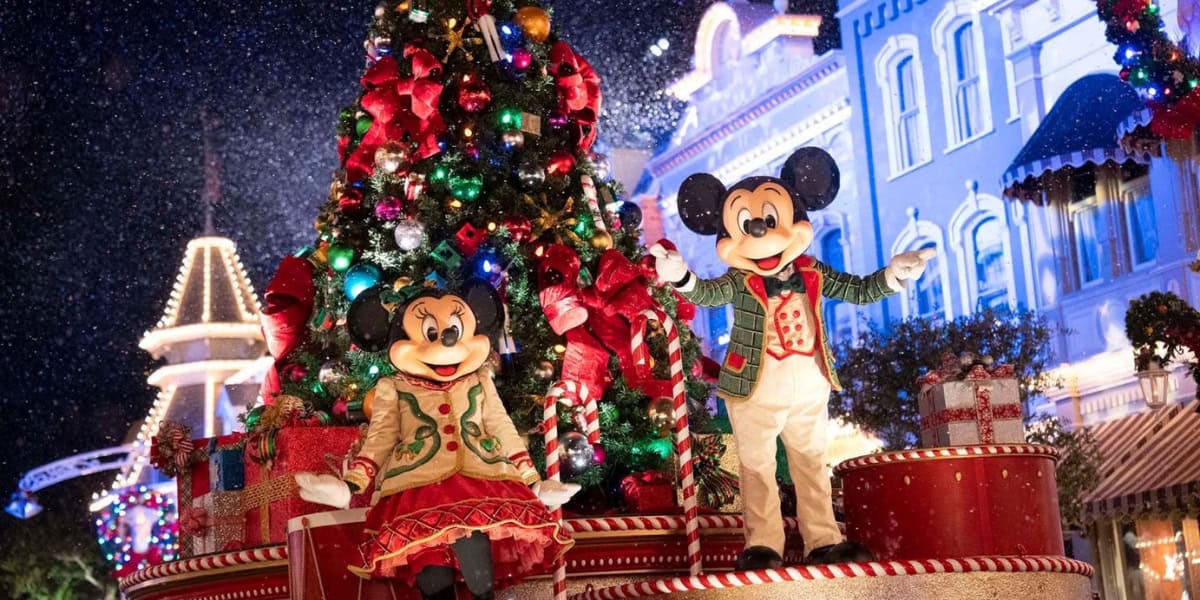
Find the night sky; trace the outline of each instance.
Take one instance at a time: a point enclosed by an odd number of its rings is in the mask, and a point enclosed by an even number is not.
[[[186,242],[202,230],[200,110],[218,115],[218,149],[223,165],[223,201],[217,208],[216,229],[234,239],[260,293],[280,258],[312,240],[311,224],[336,166],[333,129],[338,109],[354,99],[363,64],[362,44],[373,3],[306,0],[255,2],[225,0],[57,2],[7,0],[0,3],[0,250],[0,413],[3,417],[0,492],[8,494],[23,471],[56,458],[121,443],[131,422],[141,421],[155,393],[144,381],[156,365],[136,342],[162,313]],[[605,80],[605,142],[651,147],[674,123],[676,109],[662,99],[660,89],[688,68],[695,27],[708,0],[559,0],[552,3],[560,32],[592,61]],[[665,35],[672,46],[663,58],[649,58],[648,46]]]

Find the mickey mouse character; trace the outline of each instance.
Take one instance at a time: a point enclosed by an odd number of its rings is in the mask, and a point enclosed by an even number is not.
[[[739,455],[747,545],[737,564],[740,570],[780,567],[785,540],[776,478],[776,439],[782,436],[791,477],[795,485],[800,530],[808,551],[806,562],[812,564],[871,559],[862,545],[844,540],[832,511],[830,478],[826,467],[828,400],[831,389],[840,389],[821,315],[821,296],[858,304],[873,303],[903,289],[905,280],[919,278],[933,250],[897,254],[887,267],[865,277],[839,272],[805,254],[815,236],[807,213],[830,205],[839,190],[839,171],[832,157],[819,148],[805,147],[794,152],[785,163],[779,177],[757,176],[744,179],[727,190],[715,176],[703,173],[687,177],[678,193],[678,211],[684,225],[698,234],[716,236],[717,254],[731,269],[716,279],[700,280],[688,268],[680,253],[660,243],[651,248],[659,278],[672,284],[685,299],[702,306],[734,305],[735,317],[726,356],[718,380],[718,395],[725,400]]]
[[[397,374],[381,379],[374,389],[369,427],[361,449],[340,478],[330,475],[300,474],[296,476],[303,499],[344,509],[354,492],[376,488],[381,498],[369,511],[361,545],[363,564],[349,567],[359,577],[394,577],[416,585],[425,599],[453,599],[456,565],[474,599],[492,598],[495,581],[514,582],[524,576],[546,571],[573,543],[547,509],[564,503],[579,486],[541,480],[492,382],[490,334],[501,324],[503,308],[496,290],[482,281],[470,281],[460,293],[412,286],[395,291],[377,287],[361,293],[349,310],[346,323],[357,345],[371,351],[386,349]]]

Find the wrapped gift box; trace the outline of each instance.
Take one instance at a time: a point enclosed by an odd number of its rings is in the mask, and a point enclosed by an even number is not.
[[[224,448],[217,447],[214,443],[214,447],[210,448],[208,459],[210,491],[237,491],[245,488],[245,471],[242,447]],[[216,442],[215,438],[211,441]]]
[[[192,513],[181,515],[181,529],[188,528],[192,541],[191,548],[194,555],[209,554],[234,550],[242,548],[244,544],[245,522],[242,505],[242,493],[237,491],[229,492],[215,491],[194,499],[192,503]]]
[[[245,435],[238,433],[228,435],[192,440],[194,449],[189,467],[181,471],[176,479],[178,506],[183,507],[193,506],[195,501],[215,490],[230,491],[230,489],[220,490],[218,483],[220,475],[214,475],[210,462],[211,452],[223,453],[230,452],[240,455]],[[196,545],[189,532],[181,529],[179,533],[179,548],[181,557],[191,556]]]
[[[1025,438],[1018,384],[1011,366],[1003,365],[990,368],[977,364],[965,370],[958,368],[959,359],[947,355],[940,370],[928,373],[919,379],[920,390],[918,398],[921,423],[921,445],[926,448],[982,444],[1000,444],[1025,443]]]
[[[359,429],[355,427],[314,427],[287,427],[256,434],[247,440],[245,462],[245,485],[241,499],[246,521],[246,547],[283,543],[287,540],[287,521],[294,517],[329,510],[329,508],[301,500],[294,476],[302,472],[325,473],[340,473],[341,464],[359,438]],[[369,494],[355,494],[352,506],[366,506],[370,502]]]
[[[670,513],[677,512],[677,507],[675,493],[675,486],[670,475],[652,471],[630,474],[621,481],[621,488],[626,505],[631,512],[644,514],[651,513]]]

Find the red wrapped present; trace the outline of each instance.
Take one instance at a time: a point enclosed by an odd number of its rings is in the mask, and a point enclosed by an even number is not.
[[[249,437],[246,449],[245,489],[242,494],[242,505],[246,519],[246,547],[285,543],[287,538],[287,521],[295,517],[330,509],[300,499],[294,475],[302,472],[339,473],[340,466],[359,437],[359,429],[355,427],[309,427],[299,426],[261,432]],[[354,506],[364,506],[370,502],[367,493],[354,496]]]
[[[677,512],[675,493],[675,487],[670,476],[661,472],[648,471],[629,475],[621,481],[621,488],[627,507],[635,513],[652,513]]]
[[[212,451],[225,451],[242,448],[243,434],[235,433],[229,435],[189,440],[192,448],[187,467],[179,471],[176,479],[178,507],[192,507],[194,501],[210,493],[213,488],[212,470],[208,459]],[[191,556],[194,548],[193,536],[191,532],[181,529],[179,533],[179,550],[181,558]]]
[[[191,550],[194,555],[208,554],[231,551],[243,547],[246,527],[242,506],[241,491],[215,491],[194,499],[189,511],[182,513],[180,517],[181,533],[186,529],[192,538]]]
[[[921,446],[927,448],[962,445],[1024,443],[1024,430],[1018,384],[1012,367],[1007,365],[989,366],[973,364],[946,354],[942,367],[919,378],[918,406],[921,417]]]

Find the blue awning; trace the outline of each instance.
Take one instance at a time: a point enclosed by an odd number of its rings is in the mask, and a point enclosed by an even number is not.
[[[1080,167],[1090,163],[1099,165],[1109,161],[1120,163],[1130,160],[1144,161],[1144,157],[1129,153],[1120,146],[1117,134],[1118,127],[1131,116],[1145,107],[1135,91],[1116,76],[1109,74],[1091,74],[1083,77],[1073,83],[1065,90],[1003,175],[1002,182],[1006,195],[1019,196],[1040,190],[1041,175],[1069,167]]]

